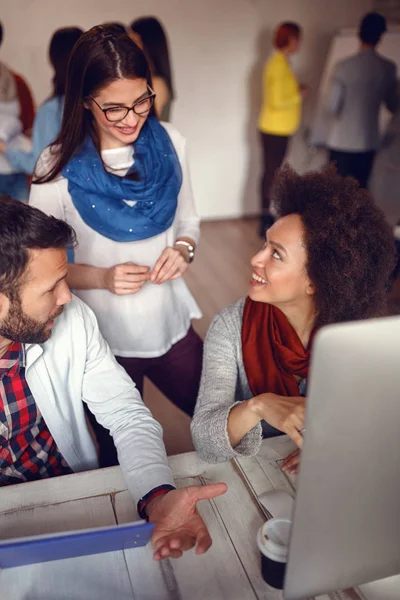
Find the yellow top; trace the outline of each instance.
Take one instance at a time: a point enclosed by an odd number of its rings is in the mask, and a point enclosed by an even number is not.
[[[261,132],[275,135],[289,136],[295,133],[299,126],[301,114],[301,95],[298,83],[284,54],[280,51],[276,51],[264,68],[263,79],[263,104],[259,119],[259,129]]]

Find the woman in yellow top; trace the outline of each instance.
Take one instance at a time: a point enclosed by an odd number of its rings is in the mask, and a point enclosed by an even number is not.
[[[289,140],[298,128],[301,116],[302,90],[298,83],[289,63],[289,57],[299,50],[301,41],[301,29],[299,25],[289,22],[285,22],[280,25],[275,32],[274,41],[275,52],[265,66],[263,76],[263,103],[258,125],[261,136],[263,151],[264,168],[261,186],[261,195],[262,201],[260,225],[260,236],[264,237],[267,229],[272,226],[274,220],[270,212],[270,192],[275,173],[282,163],[285,156]]]

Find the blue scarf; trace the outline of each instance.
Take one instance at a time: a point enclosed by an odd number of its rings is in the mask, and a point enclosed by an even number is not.
[[[127,179],[108,172],[103,168],[102,162],[90,136],[85,142],[81,150],[73,157],[62,171],[62,175],[68,180],[68,189],[75,207],[86,224],[100,234],[115,241],[126,242],[146,239],[166,231],[173,223],[176,211],[178,196],[182,183],[182,170],[174,147],[166,131],[154,117],[149,117],[144,125],[134,146],[134,164],[129,171],[138,173],[138,181]],[[137,201],[134,206],[128,206],[124,200]]]

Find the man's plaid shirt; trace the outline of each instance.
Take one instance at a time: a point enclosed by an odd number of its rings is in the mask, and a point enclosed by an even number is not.
[[[14,342],[7,351],[0,359],[0,486],[67,474],[72,472],[60,453],[50,432],[35,402],[25,377],[25,352],[22,344]]]

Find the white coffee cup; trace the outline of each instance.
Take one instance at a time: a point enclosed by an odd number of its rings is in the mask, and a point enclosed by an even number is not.
[[[257,544],[261,553],[262,573],[264,580],[271,586],[277,589],[283,589],[290,536],[292,523],[290,519],[280,518],[274,518],[266,522],[259,530],[257,536]]]

